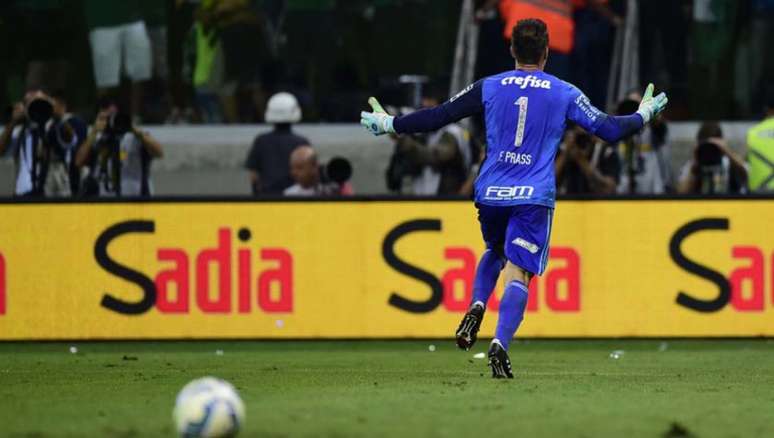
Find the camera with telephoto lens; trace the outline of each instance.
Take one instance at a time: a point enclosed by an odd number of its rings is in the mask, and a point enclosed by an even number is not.
[[[340,185],[346,183],[351,178],[353,170],[351,164],[347,159],[340,157],[334,157],[325,165],[320,166],[320,171],[321,181],[323,184],[332,182]]]
[[[44,129],[49,120],[53,117],[53,106],[48,99],[38,97],[33,99],[26,105],[25,110],[27,121],[35,128]]]
[[[725,172],[722,164],[724,154],[720,147],[711,141],[704,141],[697,146],[696,155],[696,160],[698,165],[700,186],[701,193],[707,194],[711,194],[724,192],[728,184],[729,175]]]
[[[722,162],[723,154],[722,150],[714,143],[709,141],[706,141],[699,144],[696,153],[696,157],[698,165],[703,168],[720,166]]]
[[[86,178],[82,184],[81,196],[87,197],[96,196],[100,193],[100,186],[103,185],[107,191],[113,191],[120,194],[121,190],[121,158],[120,147],[123,136],[133,130],[131,115],[120,110],[109,114],[103,134],[97,144],[95,166],[92,173]]]
[[[109,135],[119,138],[128,132],[132,130],[132,120],[130,114],[119,111],[110,115],[107,122],[106,133]]]

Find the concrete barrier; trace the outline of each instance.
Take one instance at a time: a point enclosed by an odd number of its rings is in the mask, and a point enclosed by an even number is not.
[[[165,158],[153,162],[152,175],[156,195],[248,195],[250,190],[243,164],[255,136],[272,130],[270,125],[194,125],[188,126],[150,126],[144,127],[164,145]],[[392,143],[387,136],[373,137],[356,124],[302,124],[295,128],[296,132],[310,140],[324,162],[334,156],[343,156],[353,163],[354,172],[352,181],[357,194],[378,194],[386,192],[384,173],[393,149]],[[699,124],[695,122],[670,123],[671,166],[675,174],[689,158]],[[745,149],[746,132],[755,122],[723,122],[722,127],[733,148],[742,153]],[[15,173],[12,160],[0,160],[0,196],[7,196],[13,193]]]

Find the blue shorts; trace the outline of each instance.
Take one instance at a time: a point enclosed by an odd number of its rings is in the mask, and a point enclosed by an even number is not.
[[[506,257],[512,263],[527,271],[539,276],[545,271],[547,263],[553,215],[553,208],[537,205],[521,205],[498,207],[477,204],[479,221],[481,225],[482,235],[488,249],[492,250]]]

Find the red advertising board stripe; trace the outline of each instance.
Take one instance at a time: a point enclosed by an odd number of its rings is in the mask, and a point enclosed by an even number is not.
[[[6,279],[5,260],[2,254],[0,254],[0,315],[4,315],[6,312]]]

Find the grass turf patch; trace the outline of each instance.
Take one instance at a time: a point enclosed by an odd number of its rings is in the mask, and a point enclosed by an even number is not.
[[[512,434],[528,437],[541,437],[774,436],[774,342],[769,340],[737,341],[523,341],[512,344],[511,353],[516,379],[504,382],[491,380],[485,359],[473,359],[473,353],[485,351],[486,342],[481,341],[472,352],[460,352],[450,340],[436,341],[197,342],[13,343],[0,344],[0,436],[39,437],[70,436],[156,437],[174,435],[171,413],[176,393],[187,381],[210,374],[233,382],[247,405],[246,424],[240,436],[464,436]],[[619,359],[609,358],[612,350],[625,351]],[[69,353],[70,344],[78,347],[78,354]],[[428,350],[430,343],[437,347],[433,353]]]

